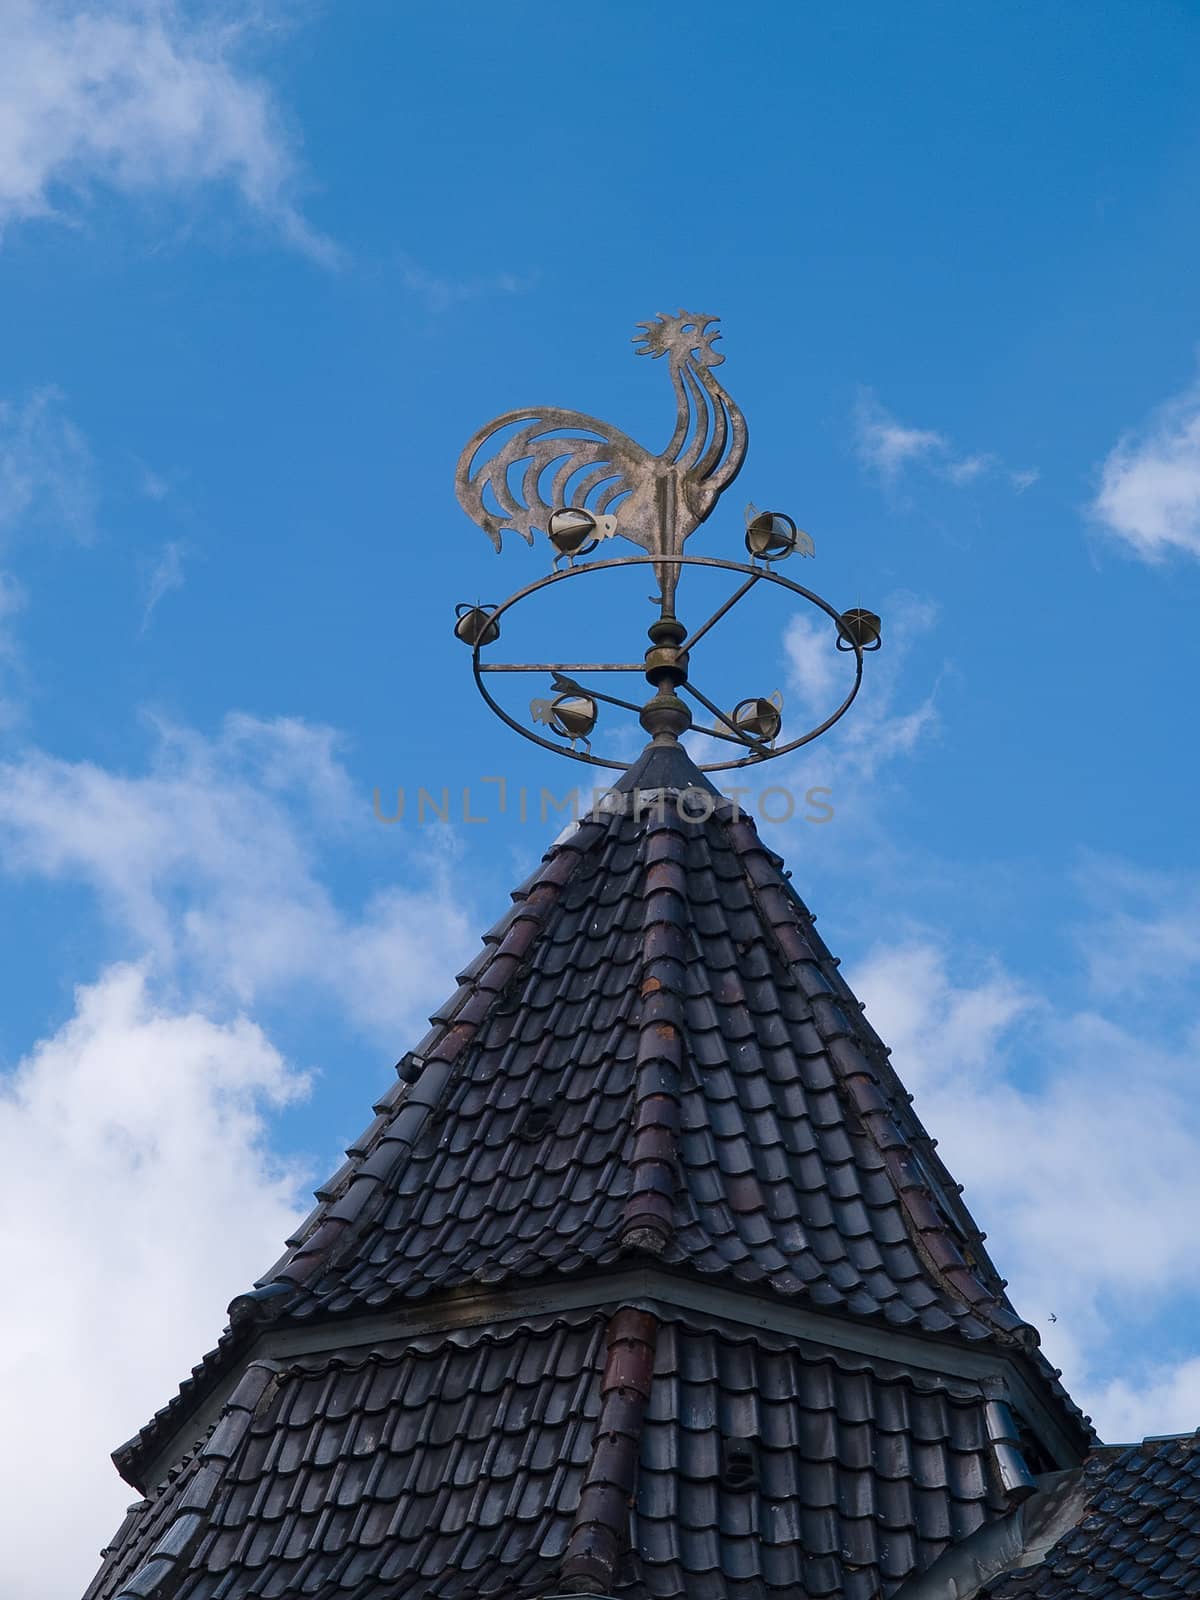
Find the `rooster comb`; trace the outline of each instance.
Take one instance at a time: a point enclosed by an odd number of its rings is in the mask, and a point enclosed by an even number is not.
[[[714,365],[725,359],[712,349],[713,342],[720,337],[719,319],[713,316],[692,314],[681,309],[676,316],[660,312],[654,318],[638,324],[639,331],[632,337],[638,353],[657,357],[668,354],[675,360],[697,359],[701,365]]]

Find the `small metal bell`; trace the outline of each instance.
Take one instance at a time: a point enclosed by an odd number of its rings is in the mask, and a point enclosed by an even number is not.
[[[879,650],[881,643],[881,619],[876,613],[860,608],[855,608],[842,613],[838,620],[839,635],[836,648],[843,650],[857,649],[863,651]]]
[[[500,637],[500,626],[494,619],[495,606],[484,606],[461,603],[456,608],[455,636],[470,647],[483,646],[494,643]]]
[[[730,720],[739,731],[757,740],[771,742],[778,736],[782,725],[782,695],[777,691],[770,698],[752,697],[745,699],[734,708]]]

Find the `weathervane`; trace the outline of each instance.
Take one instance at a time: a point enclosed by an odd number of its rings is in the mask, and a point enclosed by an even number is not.
[[[477,432],[460,454],[455,486],[460,504],[500,551],[505,530],[533,543],[536,532],[545,533],[554,552],[552,572],[497,605],[459,605],[455,634],[471,648],[476,684],[491,709],[520,734],[559,754],[613,769],[629,764],[592,755],[590,741],[602,703],[633,712],[655,742],[672,742],[694,725],[685,694],[717,720],[696,731],[743,747],[737,758],[703,764],[703,770],[722,770],[781,756],[816,738],[846,713],[861,685],[864,653],[880,647],[879,616],[857,608],[840,613],[818,595],[778,574],[773,566],[794,552],[811,557],[814,543],[787,514],[747,507],[745,538],[750,563],[684,554],[684,542],[707,519],[742,467],[749,439],[744,415],[712,373],[725,357],[714,350],[718,319],[681,312],[642,323],[634,339],[639,354],[667,357],[676,403],[676,427],[665,449],[656,456],[615,427],[583,413],[552,407],[505,412]],[[833,644],[856,655],[853,685],[843,702],[821,724],[781,744],[782,696],[749,696],[726,713],[691,681],[691,653],[704,635],[764,579],[824,611],[834,624]],[[640,662],[502,663],[481,657],[500,637],[501,618],[516,604],[546,587],[603,569],[652,565],[658,588],[649,646]],[[697,566],[744,574],[745,581],[704,623],[690,631],[676,617],[675,600],[682,568]],[[510,715],[487,689],[486,674],[550,673],[552,693],[530,704],[530,719],[558,736],[557,744]],[[643,673],[656,693],[642,706],[580,683],[577,674]],[[603,543],[618,536],[640,547],[642,555],[587,560]]]

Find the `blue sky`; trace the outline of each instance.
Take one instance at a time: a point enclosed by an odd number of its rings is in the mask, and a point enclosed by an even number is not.
[[[1197,1053],[1200,916],[1194,693],[1200,548],[1200,207],[1200,18],[1185,4],[842,5],[678,6],[195,4],[0,1],[0,962],[0,1133],[23,1301],[0,1331],[0,1385],[21,1429],[49,1411],[48,1458],[70,1437],[78,1541],[40,1550],[61,1490],[26,1473],[2,1492],[25,1506],[28,1547],[0,1554],[0,1585],[36,1597],[80,1589],[127,1496],[105,1461],[214,1340],[228,1299],[268,1264],[306,1190],[323,1175],[559,823],[499,818],[483,777],[561,791],[577,774],[508,734],[479,704],[450,624],[457,601],[498,598],[547,570],[545,546],[495,554],[452,497],[457,452],[487,418],[528,401],[590,410],[659,450],[675,415],[665,365],[633,357],[634,324],[677,306],[722,316],[725,383],[751,423],[748,465],[693,549],[737,559],[745,499],[789,510],[814,536],[818,556],[791,576],[884,616],[885,643],[854,713],[781,780],[830,787],[834,820],[766,825],[883,1034],[1027,1313],[1108,1438],[1200,1424]],[[769,601],[723,631],[712,669],[720,698],[782,690],[790,718],[816,710],[837,682],[803,618]],[[636,656],[643,597],[595,578],[592,607],[539,612],[530,639],[585,629]],[[371,798],[422,785],[472,790],[483,825],[380,825]]]

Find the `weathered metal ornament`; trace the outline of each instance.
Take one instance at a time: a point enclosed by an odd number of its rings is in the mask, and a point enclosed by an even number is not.
[[[551,699],[534,699],[530,704],[530,711],[533,721],[547,725],[562,737],[573,743],[578,740],[587,743],[597,721],[598,709],[596,701],[588,695],[564,692]]]
[[[554,512],[549,519],[547,532],[551,542],[559,554],[571,556],[580,552],[589,540],[593,540],[597,530],[597,519],[589,512],[581,508],[569,507]]]
[[[506,529],[530,542],[543,532],[554,556],[552,572],[518,590],[496,607],[459,606],[455,634],[472,647],[475,684],[488,707],[514,731],[544,749],[590,765],[625,770],[630,762],[592,753],[590,741],[601,705],[634,717],[654,745],[674,745],[695,723],[696,706],[715,719],[699,731],[727,748],[728,759],[701,762],[706,773],[745,767],[791,753],[821,736],[847,712],[863,682],[864,652],[880,648],[880,620],[874,613],[858,609],[840,613],[818,594],[774,570],[788,555],[814,555],[813,539],[785,512],[745,507],[747,561],[685,552],[685,541],[708,518],[742,466],[747,446],[746,420],[713,374],[724,358],[713,348],[719,336],[716,318],[680,312],[643,322],[635,339],[639,354],[666,358],[675,398],[675,431],[657,454],[610,425],[581,412],[546,406],[508,412],[489,423],[468,442],[457,463],[456,490],[460,504],[499,549]],[[818,724],[783,736],[782,695],[748,697],[726,713],[725,699],[707,694],[695,671],[697,649],[746,596],[780,590],[817,609],[833,627],[836,645],[854,655],[842,700]],[[482,646],[495,642],[508,610],[529,598],[596,572],[643,568],[655,575],[657,616],[638,660],[483,660]],[[738,574],[739,583],[704,619],[688,625],[675,614],[676,593],[683,569]],[[508,674],[550,673],[550,694],[530,702],[528,719],[498,693]],[[653,692],[647,701],[634,691],[615,692],[611,676],[592,687],[598,674],[642,676]],[[619,535],[637,548],[635,554],[592,556],[600,542]]]
[[[746,547],[752,558],[770,564],[798,551],[802,556],[813,556],[815,552],[814,541],[809,534],[797,528],[795,521],[788,514],[780,512],[760,512],[752,502],[746,507]]]
[[[676,316],[662,314],[642,324],[634,340],[639,353],[668,360],[676,407],[675,427],[665,449],[655,454],[605,421],[556,406],[505,412],[479,430],[462,451],[455,478],[459,503],[500,550],[503,532],[510,529],[532,544],[535,531],[549,532],[549,521],[559,509],[586,510],[598,518],[615,513],[620,523],[611,530],[655,556],[681,554],[684,541],[712,512],[722,491],[736,478],[745,457],[748,436],[744,416],[712,373],[725,358],[712,348],[719,335],[717,318],[680,311]],[[663,615],[672,615],[679,567],[664,563],[657,571]]]
[[[617,531],[617,519],[610,515],[599,516],[579,507],[566,507],[554,512],[549,519],[547,530],[549,539],[556,552],[554,565],[557,569],[559,559],[566,558],[570,565],[576,556],[590,553],[601,540],[611,538]]]
[[[753,738],[771,742],[778,736],[782,726],[782,695],[777,691],[770,697],[750,697],[739,703],[733,710],[730,720],[739,731]]]
[[[797,527],[795,521],[785,513],[775,512],[755,512],[755,507],[749,506],[747,512],[746,547],[752,557],[766,561],[780,560],[791,554],[796,546]]]
[[[497,641],[500,635],[499,625],[492,617],[497,607],[474,605],[464,603],[456,606],[455,636],[470,647],[489,645]]]
[[[858,649],[864,651],[878,650],[881,645],[881,619],[876,613],[860,608],[854,608],[841,614],[838,621],[839,635],[837,641],[837,649],[844,650]]]
[[[556,698],[553,704],[555,723],[566,736],[572,738],[587,738],[594,729],[598,714],[596,702],[590,696],[564,695]]]

